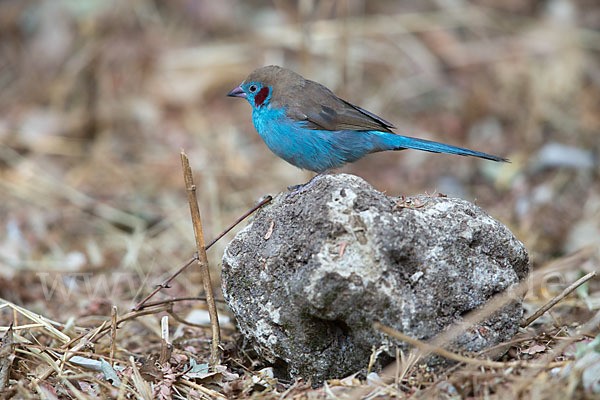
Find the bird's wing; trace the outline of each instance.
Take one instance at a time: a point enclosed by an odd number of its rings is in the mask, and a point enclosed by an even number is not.
[[[286,108],[287,116],[295,120],[304,121],[307,128],[317,130],[359,130],[363,131],[372,130],[390,132],[395,127],[390,123],[370,112],[339,98],[332,92],[321,84],[307,80],[303,86],[294,91],[296,96],[286,99]]]

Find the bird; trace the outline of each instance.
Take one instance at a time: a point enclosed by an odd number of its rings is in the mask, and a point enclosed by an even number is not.
[[[395,126],[375,114],[338,97],[328,88],[289,69],[274,65],[269,65],[257,69],[250,73],[242,83],[229,92],[227,96],[244,98],[251,104],[254,127],[269,149],[279,157],[298,168],[314,172],[318,174],[306,184],[294,186],[297,192],[301,187],[312,184],[315,179],[347,163],[355,162],[368,154],[383,151],[413,149],[436,153],[442,153],[476,157],[499,162],[509,162],[506,158],[438,142],[398,134],[394,132]]]

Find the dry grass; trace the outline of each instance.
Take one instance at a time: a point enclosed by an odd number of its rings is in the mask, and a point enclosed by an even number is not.
[[[529,250],[535,271],[525,302],[528,316],[584,274],[598,270],[600,238],[600,6],[591,0],[535,2],[527,0],[505,2],[379,1],[350,0],[237,2],[233,0],[116,1],[12,0],[0,4],[0,331],[12,325],[12,340],[0,348],[0,382],[4,365],[10,365],[9,384],[2,395],[23,398],[167,397],[344,398],[558,398],[599,396],[596,344],[600,287],[593,279],[517,335],[498,364],[488,364],[484,355],[459,355],[469,360],[444,371],[429,371],[416,362],[418,351],[399,355],[399,362],[365,381],[351,376],[312,390],[307,383],[274,380],[242,345],[221,303],[224,364],[207,372],[211,334],[203,301],[178,301],[130,313],[132,307],[192,255],[195,245],[178,155],[182,147],[189,155],[195,176],[205,237],[210,240],[263,196],[309,178],[270,153],[252,129],[248,105],[223,96],[254,68],[272,63],[285,65],[332,88],[337,94],[394,122],[402,133],[443,141],[509,157],[513,163],[500,165],[463,158],[410,152],[373,155],[343,170],[361,176],[380,190],[397,196],[436,191],[469,199],[510,227]],[[202,282],[198,271],[190,270],[153,300],[199,295]],[[220,258],[233,230],[208,251],[213,286],[217,291]],[[160,320],[169,314],[172,349],[168,362],[156,367],[163,346]]]

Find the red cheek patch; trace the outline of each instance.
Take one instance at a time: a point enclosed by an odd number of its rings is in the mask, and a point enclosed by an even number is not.
[[[269,92],[269,88],[267,87],[263,87],[255,96],[255,106],[257,107],[261,106],[268,96]]]

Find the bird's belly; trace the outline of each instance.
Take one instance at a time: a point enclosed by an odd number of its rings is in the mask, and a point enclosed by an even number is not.
[[[338,158],[325,141],[310,136],[310,132],[306,132],[296,129],[276,128],[259,132],[267,145],[275,154],[289,163],[299,168],[319,172],[338,167],[344,164],[344,161]]]
[[[255,126],[259,134],[267,145],[275,154],[289,163],[299,168],[319,172],[339,167],[349,161],[336,147],[332,140],[332,132],[322,131],[318,131],[302,128],[299,123],[295,122],[291,123],[286,121],[277,120],[265,121],[255,121]]]

